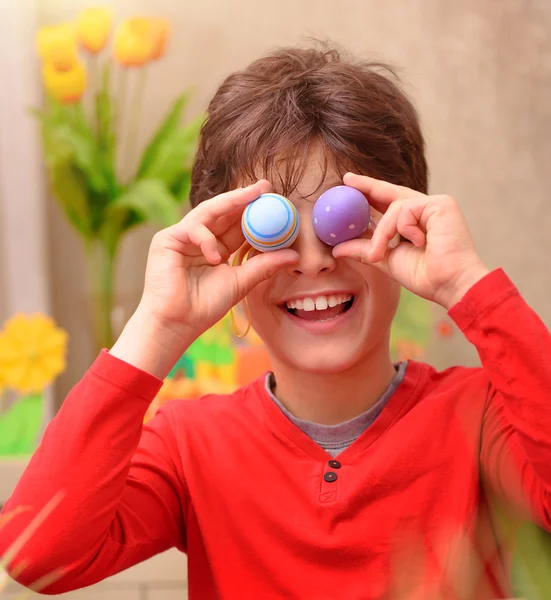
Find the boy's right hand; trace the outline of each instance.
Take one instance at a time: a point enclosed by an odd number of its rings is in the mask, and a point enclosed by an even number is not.
[[[275,273],[279,268],[297,261],[299,257],[293,249],[259,254],[240,266],[233,267],[227,263],[231,255],[237,251],[245,241],[241,228],[241,216],[244,208],[261,194],[270,190],[270,182],[263,180],[247,188],[234,190],[204,201],[191,211],[178,223],[156,234],[151,245],[146,272],[144,291],[141,303],[157,321],[177,330],[188,331],[193,338],[197,337],[218,321],[255,286]]]
[[[127,326],[133,333],[127,333],[126,341],[119,339],[111,353],[159,376],[172,366],[163,365],[163,369],[146,367],[141,359],[128,360],[137,353],[131,347],[140,342],[139,338],[154,336],[156,340],[149,340],[150,346],[180,345],[167,360],[176,360],[194,340],[219,320],[255,286],[275,273],[279,268],[298,262],[298,253],[289,249],[257,254],[241,266],[232,267],[227,262],[231,255],[237,251],[245,241],[241,228],[241,216],[245,207],[263,193],[270,191],[270,183],[264,179],[246,188],[233,190],[202,202],[178,223],[157,233],[152,242],[148,258],[143,296],[136,312]]]

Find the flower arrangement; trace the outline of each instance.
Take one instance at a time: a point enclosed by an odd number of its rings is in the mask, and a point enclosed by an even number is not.
[[[56,326],[52,319],[42,314],[26,315],[21,314],[14,316],[6,322],[0,334],[0,456],[29,456],[34,452],[44,420],[44,394],[49,385],[65,370],[66,363],[67,333]]]
[[[94,302],[94,327],[96,350],[111,346],[114,340],[112,320],[114,305],[114,270],[117,253],[124,235],[139,224],[151,223],[163,228],[177,221],[188,198],[190,185],[191,165],[202,116],[183,126],[180,122],[189,96],[187,92],[177,98],[140,156],[136,152],[142,105],[149,71],[165,55],[170,34],[170,24],[164,19],[149,17],[129,18],[114,28],[112,13],[108,8],[85,8],[75,20],[38,29],[35,46],[42,65],[42,78],[45,94],[44,107],[31,111],[38,118],[41,128],[43,152],[51,190],[72,226],[83,241]]]

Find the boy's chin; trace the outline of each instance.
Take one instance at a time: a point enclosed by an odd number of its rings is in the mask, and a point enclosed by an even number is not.
[[[322,375],[325,374],[337,374],[348,370],[359,362],[359,357],[349,351],[343,352],[336,348],[331,346],[314,348],[301,352],[296,351],[291,353],[284,357],[284,361],[288,366],[293,367],[297,370],[302,372]]]

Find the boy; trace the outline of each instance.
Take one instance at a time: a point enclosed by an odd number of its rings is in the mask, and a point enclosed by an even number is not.
[[[497,501],[551,529],[551,368],[545,358],[551,354],[551,336],[501,269],[490,273],[478,256],[456,201],[446,196],[428,196],[424,144],[414,108],[377,66],[345,60],[333,51],[286,49],[258,61],[224,81],[210,104],[193,171],[192,210],[181,222],[155,235],[150,251],[142,300],[113,349],[104,351],[70,395],[52,423],[5,510],[27,505],[40,509],[61,489],[67,494],[62,505],[10,562],[12,571],[25,585],[61,566],[65,574],[46,591],[53,594],[87,586],[174,546],[188,553],[190,599],[407,599],[504,598],[510,594],[506,551],[497,534]],[[246,297],[253,325],[270,352],[274,373],[229,396],[170,403],[143,428],[143,416],[174,362],[197,337]],[[402,286],[443,306],[480,353],[482,369],[453,368],[440,373],[416,361],[393,366],[389,354],[389,332]],[[270,188],[289,197],[302,218],[299,237],[291,249],[254,255],[241,266],[229,266],[228,259],[244,244],[239,218],[245,206]],[[363,191],[375,210],[376,232],[332,248],[318,240],[311,225],[312,205],[324,190],[343,183]],[[0,551],[4,553],[31,520],[33,511],[17,513],[2,533]]]

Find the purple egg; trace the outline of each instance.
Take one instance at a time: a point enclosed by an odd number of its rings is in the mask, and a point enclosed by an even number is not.
[[[349,186],[341,185],[329,189],[320,196],[314,206],[312,216],[314,229],[319,239],[330,246],[334,246],[345,241],[361,236],[369,226],[370,220],[370,208],[366,197],[358,190]]]

